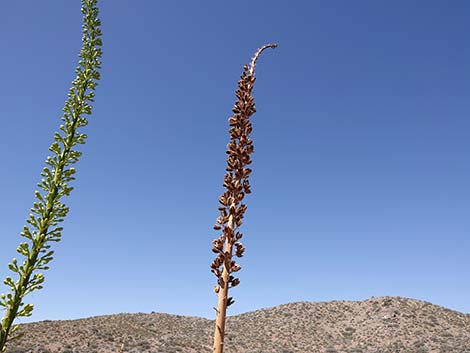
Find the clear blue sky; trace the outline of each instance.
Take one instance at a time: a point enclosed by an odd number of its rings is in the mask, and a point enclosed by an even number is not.
[[[395,295],[422,299],[464,312],[470,312],[470,98],[470,3],[466,1],[235,1],[136,1],[100,0],[104,36],[102,80],[98,88],[94,111],[86,131],[90,135],[77,168],[76,188],[66,202],[72,209],[64,224],[63,241],[53,246],[57,254],[46,276],[45,288],[27,298],[37,306],[31,320],[74,318],[118,312],[164,312],[213,318],[215,276],[210,273],[212,230],[223,180],[228,117],[232,109],[237,78],[257,47],[276,40],[280,48],[265,52],[259,63],[255,88],[254,143],[252,190],[244,223],[246,255],[242,260],[241,285],[232,291],[236,303],[229,312],[233,314],[294,301],[364,300],[372,296]],[[0,274],[3,279],[20,239],[19,235],[33,201],[33,194],[76,66],[81,37],[80,0],[4,1],[0,23],[1,129],[0,149],[2,201],[0,205]]]

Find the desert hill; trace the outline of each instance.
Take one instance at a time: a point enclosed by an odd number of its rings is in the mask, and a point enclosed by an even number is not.
[[[314,303],[306,302],[292,303],[230,317],[227,324],[226,353],[343,353],[470,353],[470,315],[457,312],[423,301],[398,297],[380,297],[357,302],[351,301],[338,301]],[[20,340],[11,342],[8,352],[13,353],[104,353],[119,352],[122,343],[126,353],[210,353],[214,321],[201,318],[156,313],[146,314],[121,314],[66,321],[46,321],[22,325],[21,330],[25,335]]]

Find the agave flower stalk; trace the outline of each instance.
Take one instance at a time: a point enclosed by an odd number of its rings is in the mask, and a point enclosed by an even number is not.
[[[218,297],[216,312],[216,318],[214,338],[214,353],[222,353],[224,347],[225,325],[227,307],[234,303],[233,297],[228,297],[229,288],[237,286],[241,281],[233,275],[242,268],[233,258],[243,256],[245,249],[240,240],[243,235],[239,230],[247,207],[242,202],[246,194],[251,193],[249,180],[249,176],[252,171],[248,166],[251,162],[250,155],[254,152],[253,142],[249,136],[252,131],[252,124],[249,119],[256,111],[252,94],[255,78],[254,74],[257,60],[262,52],[268,48],[275,48],[278,44],[267,44],[257,50],[249,65],[245,65],[236,92],[237,100],[232,110],[233,114],[229,119],[229,127],[230,141],[227,147],[227,166],[224,181],[225,192],[219,198],[220,205],[218,209],[221,215],[217,218],[214,229],[221,232],[220,236],[212,242],[213,246],[212,251],[217,254],[211,266],[211,270],[217,278],[217,284],[214,289]]]
[[[70,209],[61,200],[64,196],[68,196],[73,189],[70,184],[74,179],[75,170],[71,165],[76,163],[82,153],[73,148],[78,144],[84,144],[87,136],[80,131],[88,122],[84,115],[90,115],[92,110],[90,103],[94,101],[94,91],[100,78],[99,69],[101,64],[102,46],[100,23],[98,16],[97,0],[82,0],[83,27],[82,46],[79,56],[79,65],[75,71],[77,75],[73,82],[63,109],[64,113],[61,119],[63,123],[54,135],[54,141],[49,149],[53,154],[46,159],[46,165],[41,174],[43,178],[38,185],[41,191],[35,191],[36,201],[31,209],[31,213],[21,235],[26,240],[18,246],[17,251],[24,260],[13,259],[9,266],[16,280],[9,276],[3,281],[9,288],[9,292],[0,296],[0,306],[4,308],[5,313],[0,324],[0,352],[5,352],[7,341],[15,338],[14,334],[18,329],[18,325],[14,325],[15,318],[31,316],[33,308],[33,304],[27,304],[23,302],[25,296],[33,291],[41,289],[44,281],[44,275],[40,272],[49,269],[48,264],[53,258],[54,252],[51,248],[51,243],[60,241],[63,228],[59,226]]]

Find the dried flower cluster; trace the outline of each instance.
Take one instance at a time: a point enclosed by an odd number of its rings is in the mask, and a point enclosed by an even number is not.
[[[214,340],[214,352],[219,353],[223,352],[223,341],[225,326],[226,308],[235,302],[232,297],[228,297],[228,289],[237,286],[241,281],[233,275],[242,268],[234,259],[234,257],[242,257],[245,249],[240,240],[243,234],[239,231],[247,206],[242,202],[246,194],[251,193],[249,179],[252,170],[247,167],[251,162],[250,155],[254,152],[253,142],[248,135],[252,132],[252,124],[249,119],[256,111],[252,93],[255,80],[254,71],[258,57],[266,48],[275,48],[277,44],[269,44],[258,49],[249,65],[245,65],[236,93],[237,100],[232,110],[233,116],[229,118],[230,132],[230,141],[227,147],[227,166],[224,181],[225,192],[219,197],[220,206],[218,207],[220,214],[213,229],[221,231],[220,236],[212,242],[213,246],[212,252],[218,254],[211,265],[211,270],[217,278],[217,284],[214,289],[218,297],[216,325]]]

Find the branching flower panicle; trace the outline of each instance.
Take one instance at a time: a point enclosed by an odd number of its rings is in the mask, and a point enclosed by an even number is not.
[[[94,92],[100,77],[98,70],[101,65],[102,45],[100,23],[98,16],[97,0],[82,0],[83,27],[82,46],[79,56],[79,65],[75,71],[77,75],[73,82],[63,109],[64,113],[61,119],[63,123],[54,135],[54,141],[49,149],[53,154],[46,159],[46,165],[41,174],[42,178],[38,185],[40,190],[35,192],[36,201],[31,209],[31,213],[21,235],[26,240],[18,246],[17,251],[24,260],[13,259],[9,266],[16,280],[9,276],[3,281],[9,288],[9,292],[0,296],[0,306],[6,311],[0,323],[0,352],[5,351],[7,341],[19,337],[14,335],[19,327],[13,325],[15,319],[19,317],[26,317],[32,314],[33,304],[24,304],[23,300],[26,295],[41,288],[44,281],[44,275],[40,272],[49,269],[48,263],[53,259],[54,252],[51,248],[51,243],[60,241],[63,228],[59,226],[70,209],[60,200],[65,196],[69,196],[73,188],[70,184],[74,179],[75,169],[70,166],[77,162],[82,153],[72,148],[79,144],[84,144],[87,136],[79,131],[89,123],[83,115],[90,115],[92,110],[90,103],[94,101]]]
[[[234,299],[228,296],[228,289],[237,286],[241,281],[233,275],[240,270],[241,266],[235,261],[235,257],[241,258],[246,250],[241,242],[243,235],[239,230],[241,226],[247,207],[243,202],[245,195],[251,193],[249,178],[252,171],[248,166],[252,163],[250,155],[254,152],[253,142],[249,136],[252,131],[252,125],[250,118],[256,111],[252,93],[254,83],[256,79],[254,75],[257,60],[262,52],[268,48],[276,48],[277,44],[268,44],[258,49],[251,61],[250,65],[245,65],[236,93],[237,100],[232,110],[233,114],[228,120],[229,126],[230,141],[227,147],[227,165],[223,184],[226,191],[219,198],[220,205],[218,209],[220,214],[213,229],[221,232],[218,238],[212,241],[212,251],[217,255],[211,265],[211,270],[217,278],[217,284],[214,289],[218,297],[218,304],[216,310],[216,325],[214,339],[214,353],[222,353],[225,331],[226,308],[234,303]]]

